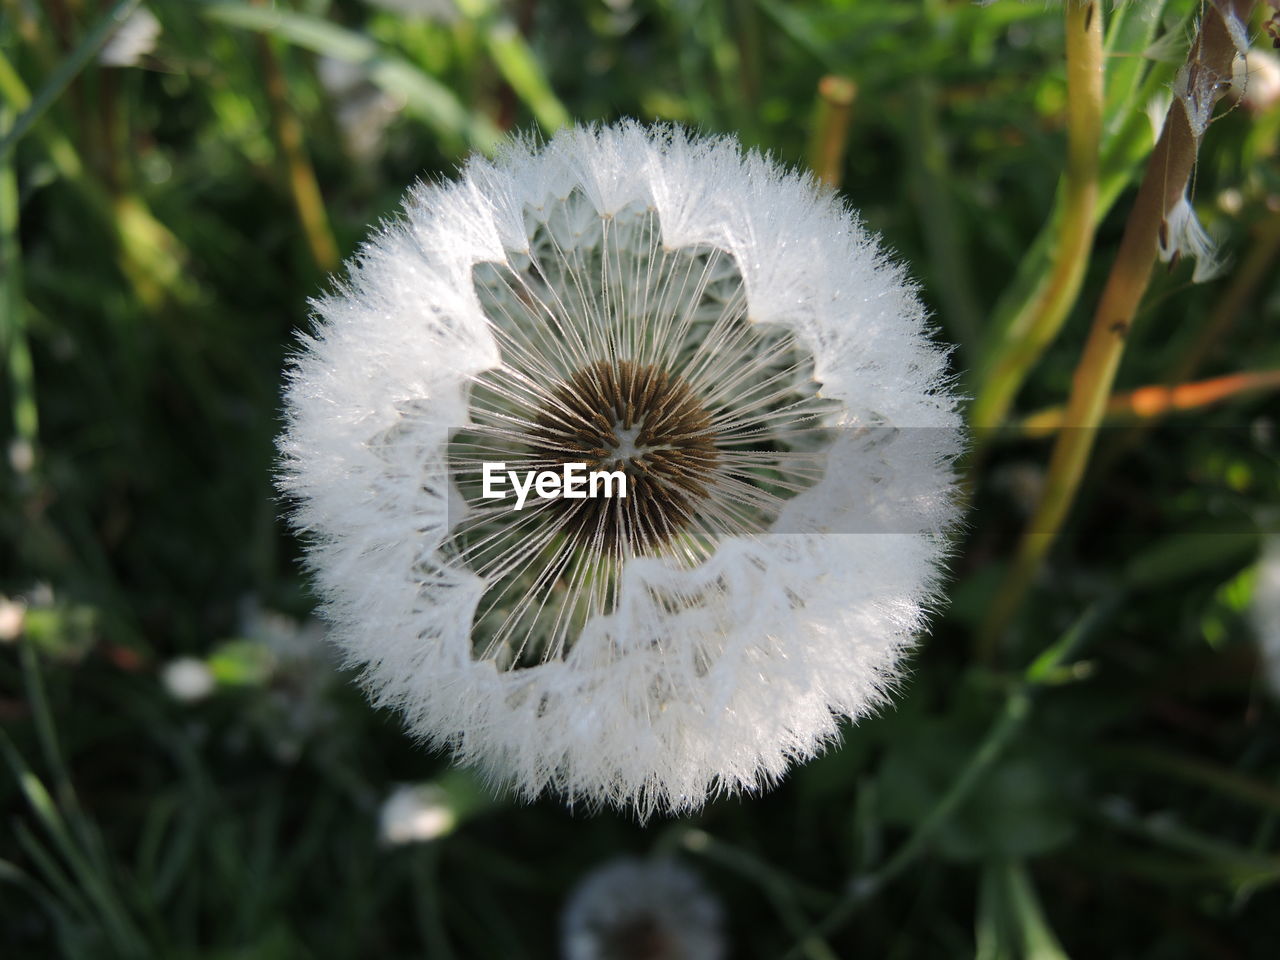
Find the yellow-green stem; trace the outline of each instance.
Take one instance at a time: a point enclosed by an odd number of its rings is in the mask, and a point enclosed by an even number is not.
[[[269,102],[276,142],[281,154],[292,199],[313,260],[322,273],[331,273],[340,264],[340,255],[331,228],[318,182],[304,146],[302,124],[288,101],[287,82],[271,44],[271,38],[264,35],[258,37],[265,90]]]
[[[980,659],[990,659],[1021,605],[1022,600],[1073,503],[1096,439],[1096,429],[1105,415],[1115,377],[1134,318],[1149,281],[1161,232],[1167,229],[1166,214],[1184,194],[1196,160],[1198,140],[1182,96],[1174,98],[1127,221],[1119,249],[1095,313],[1091,330],[1075,372],[1061,432],[1057,436],[1040,502],[1021,539],[1014,561],[979,633],[976,651]],[[1236,48],[1224,16],[1234,16],[1245,23],[1254,0],[1234,0],[1223,7],[1208,6],[1189,56],[1191,72],[1186,99],[1196,99],[1202,109],[1210,111],[1229,83]]]
[[[810,167],[819,180],[835,189],[841,184],[852,108],[858,88],[851,78],[829,74],[819,81],[816,114],[810,146]]]
[[[88,172],[71,142],[46,119],[33,128],[33,135],[40,139],[58,175],[77,189],[88,206],[119,241],[118,260],[121,271],[129,279],[139,300],[151,310],[159,309],[165,302],[188,303],[195,298],[195,289],[186,272],[187,252],[180,240],[153,216],[143,200],[135,192],[112,196]],[[14,110],[24,110],[31,101],[30,91],[0,50],[0,93]]]
[[[981,377],[970,416],[971,423],[979,427],[995,427],[1001,425],[1029,372],[1058,333],[1078,297],[1093,243],[1099,188],[1099,156],[1102,125],[1103,83],[1102,9],[1098,0],[1069,0],[1065,11],[1067,95],[1067,164],[1063,180],[1057,236],[1052,264],[1028,301],[1010,323],[998,352]]]
[[[34,380],[34,372],[23,313],[24,299],[22,288],[21,259],[18,236],[18,188],[11,156],[0,159],[0,349],[7,359],[6,372],[10,381],[14,436],[20,443],[25,444],[31,461],[36,457],[39,419]],[[0,104],[0,135],[11,129],[15,114],[6,104]]]

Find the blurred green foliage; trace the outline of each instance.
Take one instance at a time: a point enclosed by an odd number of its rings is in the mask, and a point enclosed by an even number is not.
[[[912,268],[954,354],[961,385],[1036,270],[1063,160],[1062,13],[1053,5],[1005,0],[986,6],[942,0],[278,0],[269,4],[151,0],[159,38],[128,67],[95,64],[94,28],[111,9],[85,0],[0,0],[0,136],[17,129],[0,154],[0,274],[8,463],[0,471],[0,594],[26,599],[24,636],[0,649],[0,707],[8,774],[0,779],[0,949],[8,956],[548,958],[557,955],[556,913],[576,879],[619,852],[681,852],[725,903],[733,957],[961,956],[1266,957],[1279,941],[1280,744],[1248,614],[1260,533],[1280,523],[1275,398],[1257,395],[1106,434],[1071,522],[998,664],[979,667],[968,652],[1045,467],[1044,441],[1000,440],[981,463],[945,609],[917,656],[899,707],[848,732],[845,743],[762,797],[718,800],[694,820],[638,825],[620,816],[489,801],[476,783],[414,746],[324,658],[304,621],[313,605],[271,481],[283,362],[324,279],[306,231],[330,230],[346,257],[416,177],[448,176],[469,150],[491,150],[506,132],[630,116],[731,133],[796,165],[805,163],[819,79],[833,72],[857,82],[842,193]],[[1264,240],[1280,215],[1279,110],[1227,109],[1209,130],[1194,187],[1200,216],[1237,264],[1262,268],[1247,290],[1234,271],[1196,287],[1185,264],[1157,277],[1129,347],[1120,386],[1280,366],[1280,283]],[[1112,201],[1077,310],[1017,401],[1021,413],[1062,403],[1150,136],[1143,110],[1168,85],[1191,35],[1197,2],[1144,0],[1109,10],[1106,188]],[[441,780],[461,822],[436,841],[392,847],[378,843],[378,808],[397,783]],[[170,696],[163,672],[179,656],[210,669],[214,692],[194,703]],[[1004,723],[1027,689],[1023,670],[1064,635],[1083,643],[1033,674],[1029,706]],[[324,207],[308,222],[297,176],[313,176]],[[841,902],[850,907],[819,943],[804,933]],[[281,139],[281,110],[302,122],[302,154]],[[44,107],[26,129],[12,126],[32,102]],[[271,97],[270,70],[284,77],[284,104]],[[1070,632],[1100,599],[1086,637]]]

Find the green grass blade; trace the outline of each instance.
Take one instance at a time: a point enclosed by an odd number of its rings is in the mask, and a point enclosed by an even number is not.
[[[111,35],[133,12],[140,0],[116,0],[115,4],[106,11],[56,69],[32,99],[29,105],[17,119],[13,127],[0,141],[0,159],[5,158],[22,137],[51,106],[97,53]]]
[[[513,22],[501,14],[492,0],[459,0],[458,5],[462,12],[479,23],[483,32],[486,49],[502,77],[521,100],[526,103],[543,129],[549,133],[569,124],[571,119],[568,110],[555,94],[536,56]]]
[[[416,66],[388,51],[371,38],[316,17],[236,3],[215,2],[203,6],[204,17],[214,22],[270,34],[315,53],[361,66],[371,82],[387,92],[403,98],[407,108],[443,136],[483,151],[493,150],[503,135],[487,117],[467,109],[452,91]]]
[[[39,819],[99,916],[103,925],[121,956],[139,956],[145,954],[141,935],[129,917],[109,878],[97,868],[79,844],[44,784],[29,767],[6,735],[0,732],[0,748],[5,753],[23,794],[35,815]]]
[[[1010,904],[1010,913],[1018,927],[1022,945],[1022,955],[1030,960],[1067,960],[1067,955],[1044,917],[1040,902],[1024,865],[1018,861],[1006,865],[1005,878]]]

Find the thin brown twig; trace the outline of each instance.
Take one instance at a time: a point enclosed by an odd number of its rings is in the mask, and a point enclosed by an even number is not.
[[[1107,419],[1153,420],[1171,412],[1199,409],[1245,394],[1259,391],[1280,389],[1280,369],[1245,372],[1171,386],[1149,385],[1125,393],[1115,394],[1109,399],[1106,410]],[[1017,434],[1024,437],[1050,436],[1064,425],[1066,413],[1064,407],[1053,407],[1025,417],[1018,425]]]

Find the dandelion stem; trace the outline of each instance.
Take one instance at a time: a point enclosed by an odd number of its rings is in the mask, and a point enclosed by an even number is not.
[[[810,146],[809,163],[817,178],[834,189],[841,185],[852,108],[858,88],[852,79],[838,75],[826,75],[819,82],[815,121]]]
[[[1001,425],[1022,383],[1054,338],[1077,300],[1093,244],[1099,191],[1099,157],[1102,128],[1103,81],[1102,13],[1100,0],[1069,0],[1065,11],[1067,98],[1067,160],[1057,212],[1057,233],[1052,264],[1031,296],[1009,323],[997,352],[977,381],[977,396],[970,413],[971,423],[981,428]]]
[[[1208,114],[1225,89],[1237,50],[1227,18],[1246,20],[1254,0],[1232,0],[1224,9],[1210,4],[1189,55],[1187,92],[1173,100],[1128,218],[1120,246],[1094,316],[1092,328],[1076,370],[1062,425],[1050,462],[1044,492],[1020,542],[1016,556],[978,637],[977,656],[989,661],[1016,614],[1029,587],[1073,503],[1096,440],[1096,429],[1106,414],[1110,393],[1129,333],[1156,260],[1158,239],[1167,226],[1166,214],[1184,194],[1196,160],[1199,139],[1188,109]]]
[[[1264,370],[1238,373],[1200,381],[1169,386],[1151,385],[1111,396],[1106,407],[1106,420],[1126,419],[1151,420],[1170,412],[1202,408],[1247,393],[1258,391],[1280,389],[1280,370]],[[1038,437],[1050,435],[1064,425],[1065,409],[1059,406],[1040,411],[1021,420],[1017,432],[1021,437]]]
[[[275,137],[285,168],[292,199],[313,260],[320,272],[329,273],[336,269],[340,261],[337,245],[331,230],[323,199],[314,170],[305,149],[302,124],[288,101],[288,85],[269,36],[259,35],[258,40],[265,91],[269,103]]]

